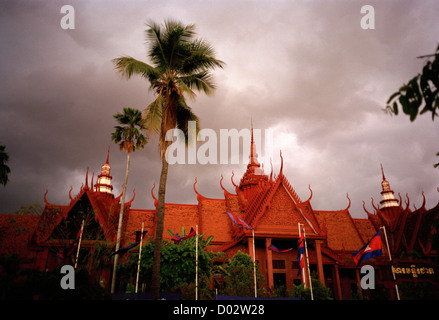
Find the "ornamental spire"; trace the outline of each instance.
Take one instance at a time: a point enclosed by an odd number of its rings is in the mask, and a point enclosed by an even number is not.
[[[252,173],[255,173],[256,169],[257,168],[258,168],[261,166],[259,162],[258,161],[258,155],[256,151],[256,146],[254,142],[253,127],[253,122],[251,122],[251,141],[250,160],[248,166],[247,164],[247,169],[250,169]]]
[[[251,136],[250,151],[249,162],[247,166],[247,169],[242,178],[239,187],[241,190],[245,189],[245,196],[248,197],[251,192],[250,190],[254,187],[259,185],[260,182],[268,182],[268,177],[265,173],[258,160],[258,156],[254,139],[253,128],[253,122],[251,122]]]
[[[381,196],[382,194],[382,199],[380,202],[381,208],[392,207],[397,207],[399,206],[398,201],[394,196],[394,192],[390,187],[390,183],[386,180],[382,164],[381,165],[382,177],[382,181],[381,183],[382,187]]]
[[[109,163],[109,157],[110,147],[109,145],[108,149],[106,161],[102,166],[101,168],[101,172],[98,176],[97,182],[96,182],[95,186],[95,190],[96,192],[100,192],[110,194],[112,195],[112,191],[113,187],[111,183],[112,176],[110,175],[111,167]]]

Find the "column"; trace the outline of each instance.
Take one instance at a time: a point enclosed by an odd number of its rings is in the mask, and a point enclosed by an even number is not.
[[[325,285],[325,280],[323,267],[321,251],[321,245],[322,241],[320,240],[316,240],[315,242],[315,246],[317,258],[317,265],[319,280],[323,283],[321,284]]]
[[[267,274],[268,286],[269,288],[273,288],[274,283],[273,276],[273,272],[272,255],[272,251],[267,248],[271,245],[272,238],[267,238],[265,239],[265,243],[267,262]]]
[[[359,269],[357,267],[355,271],[357,284],[358,290],[359,295],[360,293],[360,297],[363,297],[361,285],[361,281],[359,273]]]
[[[335,264],[334,267],[335,278],[336,286],[336,294],[339,300],[342,300],[342,295],[340,279],[339,273],[339,269],[338,264]]]

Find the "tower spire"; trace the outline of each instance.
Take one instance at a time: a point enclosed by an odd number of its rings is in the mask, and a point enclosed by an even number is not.
[[[108,149],[106,161],[107,164],[109,164],[109,156],[110,150],[110,146],[109,144]]]
[[[254,142],[253,126],[253,122],[251,120],[251,141],[250,158],[249,165],[248,163],[247,168],[252,170],[253,174],[256,170],[256,168],[258,168],[261,166],[259,162],[258,161],[258,155],[256,151],[256,146]]]
[[[249,162],[247,166],[247,169],[242,178],[240,182],[239,188],[245,189],[246,198],[252,191],[253,187],[258,185],[259,183],[264,181],[268,181],[268,177],[265,173],[258,160],[258,156],[254,139],[253,122],[251,118],[251,132],[250,151]]]
[[[110,147],[109,145],[107,154],[106,161],[102,166],[101,168],[101,172],[98,176],[97,183],[96,181],[95,187],[95,191],[112,195],[112,191],[113,187],[111,183],[112,176],[110,175],[111,167],[109,163],[109,157]]]
[[[398,201],[394,196],[394,192],[390,187],[390,183],[386,180],[383,167],[381,163],[382,179],[381,185],[382,187],[382,192],[381,190],[382,199],[380,202],[381,208],[392,207],[397,207],[399,206]]]

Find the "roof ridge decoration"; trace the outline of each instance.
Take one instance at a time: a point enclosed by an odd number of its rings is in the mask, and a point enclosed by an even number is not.
[[[73,200],[73,199],[71,195],[71,192],[73,188],[73,187],[72,185],[69,191],[69,196],[71,203]]]
[[[234,183],[233,179],[234,175],[234,171],[232,169],[232,173],[231,180],[232,184],[236,187],[234,188],[238,188],[238,186]]]
[[[116,202],[119,202],[122,196],[123,192],[123,183],[122,186],[122,191],[119,196],[114,199],[118,201]]]
[[[350,200],[349,196],[347,192],[346,196],[349,201],[347,208],[344,210],[348,210],[350,208],[351,204],[351,198]]]
[[[221,173],[220,185],[224,192],[224,196],[226,197],[228,195],[235,195],[237,194],[233,194],[226,190],[222,183],[223,177],[223,176]]]
[[[197,177],[195,177],[195,181],[193,185],[194,192],[197,194],[197,200],[200,201],[204,199],[205,200],[211,199],[212,198],[208,198],[200,194],[197,190],[195,186],[196,186],[197,182]]]
[[[54,206],[48,202],[46,196],[48,192],[48,189],[46,189],[46,192],[44,194],[44,201],[47,207],[48,206]]]
[[[130,207],[136,195],[135,191],[135,187],[133,190],[133,196],[131,200],[124,204],[126,207]]]
[[[86,175],[85,179],[85,183],[84,190],[88,190],[89,189],[88,184],[88,179],[89,167],[87,167]]]
[[[155,183],[154,181],[153,186],[151,190],[151,195],[154,200],[154,205],[156,208],[158,204],[158,200],[155,196],[153,192],[153,191],[155,187]]]
[[[310,202],[310,200],[311,200],[313,196],[313,192],[309,183],[308,189],[310,190],[310,194],[309,198],[304,202]]]

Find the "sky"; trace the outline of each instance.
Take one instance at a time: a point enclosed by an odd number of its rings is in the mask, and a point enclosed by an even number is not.
[[[6,187],[0,186],[0,213],[13,213],[22,206],[37,203],[44,205],[44,194],[47,190],[47,201],[54,204],[68,204],[70,187],[74,196],[79,192],[88,168],[95,181],[105,161],[109,145],[112,182],[116,196],[121,193],[127,157],[110,139],[116,123],[112,116],[127,107],[142,110],[155,99],[145,79],[136,76],[127,81],[115,71],[112,59],[127,55],[149,63],[144,33],[148,21],[162,23],[167,17],[197,26],[197,37],[205,39],[215,48],[216,57],[226,63],[224,69],[216,69],[213,73],[217,88],[214,96],[199,95],[188,103],[200,119],[201,128],[214,130],[219,138],[221,129],[249,129],[252,124],[264,136],[270,130],[272,134],[272,161],[275,175],[280,171],[280,149],[284,160],[283,172],[302,200],[309,199],[309,184],[313,192],[311,203],[314,210],[341,210],[348,206],[347,192],[351,201],[350,213],[355,218],[367,218],[362,205],[372,212],[371,197],[378,204],[381,199],[381,164],[396,196],[408,194],[411,208],[422,206],[422,192],[426,193],[426,208],[434,207],[439,199],[439,169],[432,168],[439,160],[435,155],[439,150],[439,124],[426,113],[411,123],[406,115],[391,116],[383,112],[387,99],[405,83],[421,71],[425,61],[416,57],[434,52],[439,42],[439,4],[436,0],[406,1],[280,1],[211,0],[207,1],[68,1],[74,9],[74,29],[63,29],[60,22],[67,13],[60,13],[65,1],[0,1],[0,144],[6,145],[11,172]],[[238,164],[176,164],[169,167],[166,203],[197,203],[193,185],[197,177],[196,189],[207,198],[224,198],[219,179],[224,176],[223,185],[230,192],[235,193],[231,180],[232,170],[237,184],[245,171],[247,160]],[[151,137],[146,147],[132,155],[127,195],[128,201],[136,190],[132,208],[154,209],[150,192],[154,182],[158,185],[161,167],[157,137]],[[362,29],[361,21],[368,13],[360,13],[366,3],[374,8],[374,29]],[[270,163],[264,162],[265,173],[270,174]],[[258,152],[261,158],[265,153],[262,147]]]

